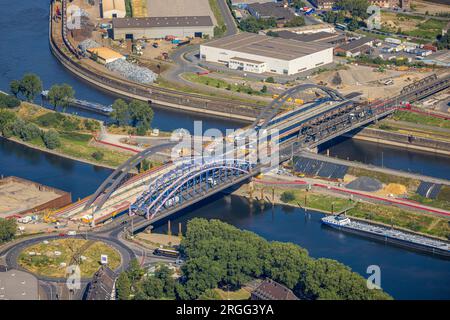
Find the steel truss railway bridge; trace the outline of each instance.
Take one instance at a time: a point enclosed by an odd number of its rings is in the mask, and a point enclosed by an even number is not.
[[[399,95],[393,98],[368,104],[359,104],[345,98],[339,92],[326,87],[309,84],[303,84],[286,91],[265,108],[249,128],[260,132],[269,128],[282,126],[273,120],[281,117],[280,111],[287,101],[301,91],[312,89],[323,92],[326,96],[325,103],[333,105],[329,108],[321,107],[320,112],[315,112],[319,107],[303,113],[303,120],[297,123],[294,116],[289,120],[294,136],[277,144],[279,153],[278,164],[287,160],[300,151],[310,150],[325,142],[350,131],[389,115],[404,104],[417,101],[450,87],[450,75],[439,78],[434,74],[404,88]],[[248,180],[265,169],[271,169],[270,165],[254,161],[236,158],[234,151],[232,155],[224,153],[220,156],[202,158],[182,158],[169,164],[158,174],[148,181],[143,192],[139,191],[133,198],[134,203],[129,207],[130,214],[138,214],[135,218],[135,230],[139,230],[159,220],[190,206],[215,194]],[[84,212],[91,212],[95,216],[109,200],[117,194],[130,177],[129,172],[144,160],[162,149],[176,145],[172,143],[156,147],[152,147],[134,156],[115,170],[90,198],[84,204]],[[244,128],[244,138],[247,132]]]

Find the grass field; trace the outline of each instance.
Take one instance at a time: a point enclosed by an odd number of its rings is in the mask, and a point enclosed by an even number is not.
[[[189,81],[197,83],[220,89],[225,89],[229,91],[235,92],[246,93],[250,95],[267,96],[271,95],[267,93],[263,93],[260,91],[252,89],[251,86],[239,84],[231,84],[223,80],[215,78],[202,75],[202,76],[192,73],[184,73],[182,77]]]
[[[28,122],[33,122],[43,130],[55,129],[59,133],[61,145],[52,151],[58,152],[63,155],[104,165],[115,167],[126,161],[130,156],[130,152],[122,152],[114,150],[108,148],[98,147],[91,144],[94,132],[99,130],[100,126],[98,121],[60,113],[27,103],[22,103],[20,107],[15,110],[18,116]],[[46,149],[42,139],[39,137],[27,142],[39,148]],[[94,159],[92,156],[94,152],[102,152],[103,158],[99,160]]]
[[[66,267],[75,263],[80,267],[81,277],[85,278],[90,277],[97,271],[100,266],[100,257],[102,253],[108,255],[108,264],[110,268],[114,270],[120,266],[121,260],[119,252],[107,244],[97,241],[90,243],[83,239],[60,239],[51,241],[47,244],[42,242],[26,248],[19,256],[18,261],[20,266],[36,274],[49,277],[62,278],[66,276]],[[84,257],[75,262],[74,257],[80,257]],[[55,254],[56,250],[60,252],[60,256]],[[30,255],[29,252],[34,252],[36,255]],[[84,245],[85,250],[82,250]]]
[[[226,290],[215,288],[217,289],[213,289],[218,293],[222,300],[247,300],[251,297],[250,293],[246,290],[241,288],[241,289],[234,291],[224,291]]]
[[[405,15],[407,14],[388,12],[382,12],[382,30],[389,32],[401,33],[407,35],[417,37],[432,39],[434,40],[437,36],[441,34],[443,28],[447,25],[448,21],[443,20],[439,20],[432,18],[428,18],[421,16]]]
[[[396,120],[409,122],[413,123],[426,125],[433,126],[450,129],[450,120],[447,120],[430,116],[404,111],[396,111],[393,115],[393,119]]]

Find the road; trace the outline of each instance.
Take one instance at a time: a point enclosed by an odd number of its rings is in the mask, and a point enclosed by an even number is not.
[[[199,45],[189,45],[176,50],[170,57],[174,62],[174,66],[167,71],[163,74],[164,78],[170,82],[179,83],[177,84],[193,87],[197,87],[203,90],[206,89],[202,86],[196,85],[191,82],[184,80],[180,75],[187,72],[191,72],[193,73],[205,71],[205,70],[194,63],[184,58],[189,53],[199,51]],[[239,31],[236,25],[233,17],[229,8],[225,0],[218,0],[219,7],[225,24],[227,28],[225,35],[227,36],[235,34]]]

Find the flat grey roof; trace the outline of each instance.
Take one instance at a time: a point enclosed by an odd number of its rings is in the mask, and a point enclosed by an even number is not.
[[[0,300],[38,300],[38,281],[36,277],[28,273],[18,270],[12,269],[6,272],[0,272]]]
[[[204,46],[217,48],[256,55],[288,61],[331,48],[331,45],[319,43],[309,43],[293,40],[285,39],[250,33],[242,33],[225,37],[203,44]]]
[[[362,38],[355,40],[352,41],[346,44],[342,45],[337,48],[339,48],[346,51],[350,51],[361,47],[365,45],[370,42],[374,41],[376,39],[369,37],[362,37]]]
[[[299,41],[308,42],[328,42],[337,41],[345,39],[345,36],[335,33],[330,33],[321,31],[321,32],[305,34],[297,34],[297,33],[285,30],[281,30],[283,31],[274,32],[276,33],[282,38],[286,39],[290,39]]]
[[[213,26],[212,20],[210,16],[181,16],[179,17],[157,17],[135,18],[114,18],[112,22],[114,28],[134,28],[169,27],[184,27],[207,26]]]

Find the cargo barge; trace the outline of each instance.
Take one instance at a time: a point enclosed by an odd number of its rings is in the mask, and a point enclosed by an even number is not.
[[[74,98],[72,98],[68,101],[70,106],[75,107],[104,115],[109,115],[113,110],[112,106],[105,106],[100,104],[87,101]],[[41,91],[41,95],[44,100],[48,100],[48,96],[49,90]]]
[[[394,229],[382,226],[351,220],[344,215],[331,215],[321,219],[322,223],[333,228],[343,231],[367,237],[387,243],[418,251],[424,252],[450,259],[450,244],[445,241]]]

